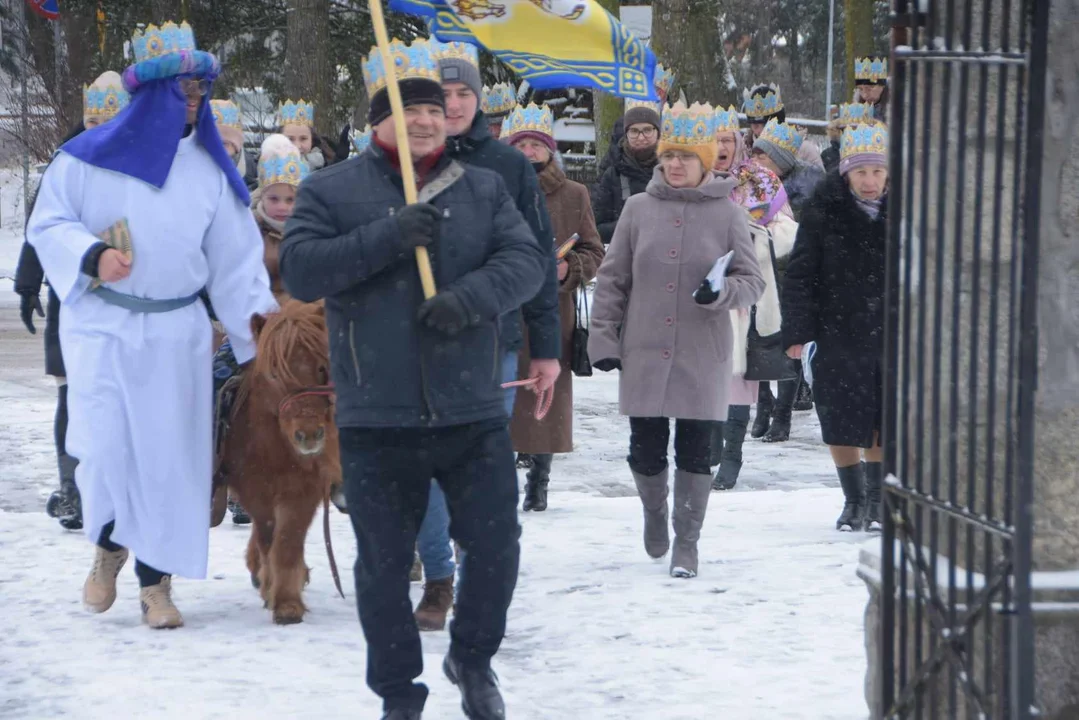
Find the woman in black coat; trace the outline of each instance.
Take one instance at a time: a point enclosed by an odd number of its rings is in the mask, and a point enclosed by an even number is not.
[[[58,388],[57,405],[54,421],[54,436],[61,487],[51,494],[46,505],[47,514],[58,519],[65,529],[77,530],[82,528],[81,505],[75,481],[75,471],[78,461],[66,452],[67,407],[66,373],[60,345],[59,328],[60,300],[50,286],[48,293],[47,313],[42,312],[40,294],[45,277],[44,272],[33,246],[24,240],[15,274],[14,290],[20,297],[20,316],[28,331],[37,334],[33,319],[35,312],[44,319],[45,372],[56,379]],[[61,140],[61,145],[86,130],[81,122]],[[29,218],[37,198],[36,190],[26,217]]]
[[[828,175],[804,213],[787,269],[782,292],[782,332],[788,355],[808,361],[823,440],[829,446],[845,496],[844,508],[837,522],[837,529],[879,528],[881,469],[881,362],[883,351],[883,300],[885,269],[887,160],[887,132],[883,125],[859,125],[844,130],[839,170]],[[804,345],[815,343],[814,353],[803,358]]]

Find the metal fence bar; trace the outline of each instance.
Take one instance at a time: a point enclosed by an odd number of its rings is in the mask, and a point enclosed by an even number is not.
[[[1031,3],[1030,80],[1027,108],[1028,148],[1025,166],[1024,221],[1020,316],[1021,333],[1019,371],[1019,459],[1015,522],[1016,538],[1014,546],[1015,578],[1015,609],[1012,667],[1026,671],[1013,672],[1012,691],[1016,701],[1011,713],[1016,720],[1028,719],[1035,710],[1033,623],[1031,615],[1031,571],[1032,567],[1035,404],[1038,353],[1037,294],[1039,255],[1040,190],[1043,165],[1044,134],[1050,9],[1049,0]]]

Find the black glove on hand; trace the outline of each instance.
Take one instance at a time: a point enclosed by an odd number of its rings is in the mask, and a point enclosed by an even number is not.
[[[719,297],[719,293],[713,291],[708,280],[706,278],[695,292],[693,296],[696,303],[702,305],[707,305],[716,301]]]
[[[25,293],[20,296],[20,316],[25,326],[31,334],[36,334],[36,330],[33,320],[33,313],[35,309],[39,317],[46,317],[42,307],[40,297],[37,293]]]
[[[603,372],[609,372],[615,370],[623,370],[620,359],[606,358],[592,363],[592,367]]]
[[[433,205],[425,203],[416,203],[404,207],[397,211],[396,216],[403,248],[407,250],[431,244],[437,236],[442,217],[441,211]]]
[[[420,322],[448,336],[454,336],[470,324],[469,314],[462,301],[451,291],[445,291],[426,301],[420,306],[417,316]]]

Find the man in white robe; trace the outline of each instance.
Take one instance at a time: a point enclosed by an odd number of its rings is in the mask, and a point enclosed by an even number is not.
[[[189,26],[168,24],[134,35],[135,64],[123,74],[133,102],[111,124],[90,130],[62,147],[44,177],[27,233],[61,302],[61,345],[68,364],[69,404],[68,449],[80,462],[76,474],[88,537],[97,544],[94,565],[84,587],[84,603],[92,612],[105,612],[116,599],[116,577],[131,551],[136,555],[143,620],[152,627],[179,627],[183,622],[170,597],[171,574],[203,579],[207,567],[212,461],[211,327],[206,308],[197,298],[204,287],[228,333],[237,359],[242,365],[255,355],[250,316],[276,309],[263,261],[263,241],[248,207],[247,190],[218,137],[206,98],[220,68],[214,56],[196,50]],[[123,220],[129,229],[129,254],[102,243],[99,235]]]

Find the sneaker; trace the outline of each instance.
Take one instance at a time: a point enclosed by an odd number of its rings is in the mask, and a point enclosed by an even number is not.
[[[173,603],[171,597],[171,577],[165,576],[159,584],[140,589],[140,597],[143,622],[153,629],[172,629],[182,627],[184,623],[180,613]]]
[[[92,613],[103,613],[110,609],[116,599],[117,594],[116,587],[117,578],[129,555],[126,547],[112,553],[100,547],[96,547],[95,560],[91,571],[84,584],[83,595],[84,606]]]

